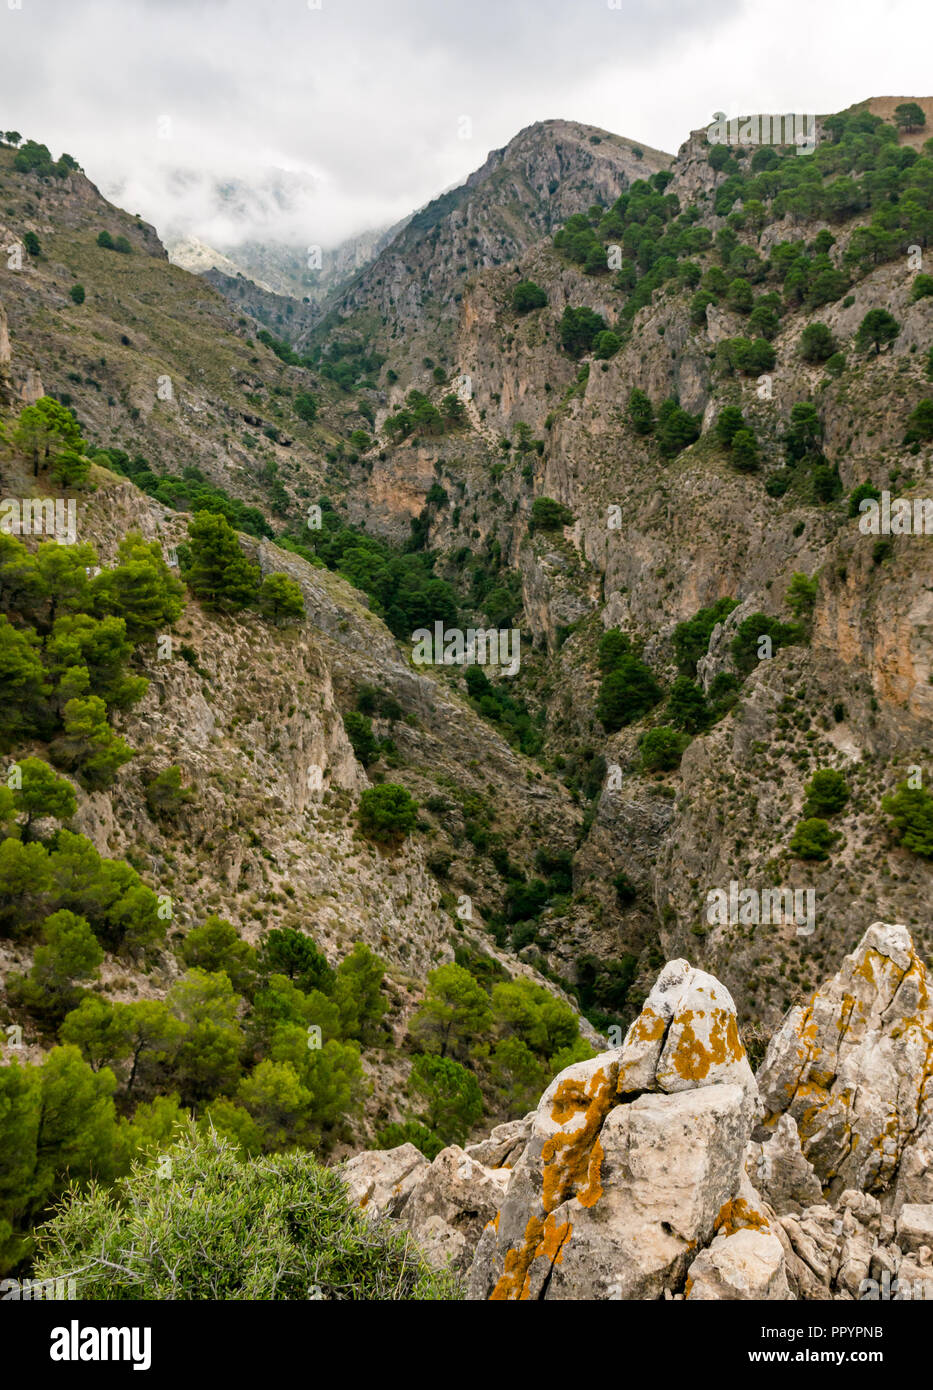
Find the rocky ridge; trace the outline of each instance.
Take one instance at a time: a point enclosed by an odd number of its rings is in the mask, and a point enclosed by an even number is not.
[[[719,981],[681,959],[667,963],[621,1046],[561,1072],[525,1119],[501,1126],[482,1143],[444,1149],[431,1164],[411,1146],[356,1155],[343,1169],[350,1193],[366,1212],[403,1223],[436,1264],[460,1271],[470,1300],[564,1299],[811,1300],[933,1297],[933,1089],[933,1017],[927,975],[903,926],[875,923],[805,1010],[791,1010],[773,1040],[756,1079],[738,1036],[734,1002]]]

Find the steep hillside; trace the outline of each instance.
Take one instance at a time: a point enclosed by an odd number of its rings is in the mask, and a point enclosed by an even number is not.
[[[547,719],[550,765],[566,771],[598,756],[621,768],[587,812],[588,835],[574,862],[577,894],[598,894],[613,923],[614,951],[645,951],[646,916],[659,924],[663,953],[689,952],[721,973],[745,1012],[772,1021],[851,946],[874,911],[913,924],[921,950],[930,946],[918,908],[930,884],[928,860],[901,848],[880,803],[916,767],[929,776],[930,665],[929,548],[924,535],[873,537],[859,531],[857,486],[923,498],[931,463],[929,412],[933,304],[925,272],[933,196],[929,150],[918,152],[917,131],[897,132],[866,104],[841,118],[822,118],[815,155],[712,146],[696,131],[644,201],[575,220],[576,248],[540,242],[516,262],[463,278],[455,337],[439,387],[425,370],[416,384],[435,401],[463,376],[470,381],[465,430],[437,440],[415,426],[399,443],[395,420],[404,413],[411,338],[388,351],[400,379],[390,389],[380,450],[362,460],[349,501],[355,516],[397,538],[436,478],[449,501],[427,506],[428,540],[450,576],[491,557],[522,576],[513,616],[547,655],[547,675],[530,666],[517,685]],[[632,638],[663,683],[695,670],[675,659],[674,628],[724,597],[740,604],[703,659],[699,680],[707,694],[719,674],[741,687],[729,713],[693,739],[678,770],[644,775],[639,747],[643,721],[611,733],[596,711],[601,679],[593,657],[600,632],[618,627]],[[724,928],[705,921],[706,895],[735,881],[813,889],[819,902],[815,932],[801,938],[792,923]],[[812,774],[824,767],[842,770],[851,790],[833,854],[803,860],[788,850]],[[804,638],[738,670],[730,647],[743,620],[793,621],[784,596],[796,572],[815,580],[803,601]],[[634,389],[697,417],[683,437],[633,426],[628,404]],[[618,336],[602,355],[561,346],[567,307],[590,309]],[[589,920],[577,927],[572,914],[547,928],[547,959],[562,971],[594,940]],[[728,406],[752,429],[754,454],[739,468],[717,437],[716,422]],[[532,502],[543,495],[566,505],[573,524],[529,534]],[[895,335],[877,348],[857,336],[867,314],[892,315]],[[637,897],[621,907],[608,885],[621,868],[636,884]],[[514,308],[515,286],[529,281],[542,292],[541,308]],[[671,723],[661,704],[647,725]],[[622,269],[606,269],[615,242]],[[604,260],[581,264],[595,244]],[[887,116],[906,98],[881,103]]]
[[[653,149],[644,149],[617,135],[569,121],[555,120],[537,123],[520,132],[505,148],[491,152],[485,163],[458,188],[450,190],[416,213],[375,260],[330,298],[320,336],[332,331],[361,337],[383,351],[391,342],[403,384],[419,370],[425,352],[444,365],[454,364],[452,335],[465,278],[514,260],[571,216],[594,202],[611,202],[634,180],[667,167],[671,157]]]
[[[529,126],[460,187],[421,210],[313,323],[314,308],[213,273],[213,286],[169,263],[153,228],[108,205],[75,166],[52,171],[0,146],[0,236],[23,252],[0,270],[0,464],[6,498],[76,502],[71,542],[2,534],[4,750],[16,764],[51,760],[74,785],[0,796],[8,847],[0,864],[4,1025],[19,1030],[37,1089],[60,1067],[86,1067],[71,1091],[116,1089],[100,1171],[125,1172],[129,1156],[163,1142],[179,1105],[254,1154],[298,1143],[338,1156],[369,1142],[399,1151],[409,1139],[426,1156],[522,1115],[566,1065],[585,1089],[597,1075],[588,1044],[618,1046],[669,958],[713,973],[726,989],[739,1092],[757,1063],[788,1009],[800,1024],[811,996],[881,917],[891,960],[928,960],[933,820],[933,573],[925,515],[933,510],[933,146],[889,97],[819,119],[816,151],[713,143],[695,130],[672,158],[570,121]],[[416,660],[420,633],[439,622],[449,637],[482,626],[518,635],[516,669]],[[483,1238],[477,1288],[497,1287],[540,1213],[521,1184],[541,1187],[532,1144],[500,1242]],[[14,1264],[49,1194],[37,1162],[32,1204],[0,1215],[0,1255]],[[731,1110],[702,1120],[729,1129],[729,1200],[737,1195],[748,1111],[738,1092]],[[136,1054],[106,1009],[147,1002],[161,1025]],[[667,1272],[684,1292],[687,1256],[679,1247]],[[72,833],[124,867],[101,867]],[[639,1099],[609,1117],[628,1125]],[[786,1278],[807,1281],[785,1251]]]

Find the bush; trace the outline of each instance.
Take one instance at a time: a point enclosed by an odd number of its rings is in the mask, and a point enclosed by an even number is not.
[[[44,1280],[76,1276],[79,1298],[97,1300],[305,1300],[311,1297],[338,1300],[450,1299],[456,1296],[452,1278],[431,1271],[405,1234],[380,1221],[374,1222],[351,1201],[337,1170],[324,1167],[309,1153],[288,1153],[245,1162],[231,1143],[217,1134],[188,1132],[166,1151],[167,1162],[157,1181],[151,1168],[137,1162],[112,1194],[94,1185],[83,1195],[74,1189],[41,1233],[36,1277]]]
[[[529,530],[532,535],[536,530],[549,531],[555,531],[563,527],[574,523],[575,517],[571,510],[561,503],[547,497],[538,497],[533,501]]]
[[[365,767],[375,760],[379,751],[379,741],[374,735],[370,718],[356,711],[350,711],[342,716],[345,729],[357,759]]]
[[[716,420],[714,430],[716,441],[726,448],[730,448],[736,434],[741,430],[748,428],[741,409],[734,406],[728,406],[721,411]]]
[[[739,472],[750,472],[757,469],[759,462],[758,445],[754,434],[750,429],[746,428],[737,431],[733,437],[730,458],[733,465]]]
[[[803,331],[800,341],[800,353],[804,360],[810,363],[826,362],[836,351],[836,342],[830,330],[826,324],[819,322],[808,325]]]
[[[446,1145],[436,1134],[417,1121],[409,1120],[401,1123],[393,1122],[377,1133],[375,1148],[382,1150],[390,1150],[408,1143],[412,1144],[431,1162],[443,1149]]]
[[[798,858],[814,861],[824,861],[828,859],[831,850],[839,837],[837,833],[833,831],[825,820],[820,818],[807,818],[798,823],[789,844],[790,851]]]
[[[726,618],[731,611],[738,606],[738,601],[730,597],[723,597],[711,606],[699,610],[692,618],[678,623],[673,632],[673,644],[680,674],[692,677],[696,674],[697,663],[708,651],[710,637],[715,627]]]
[[[600,315],[586,307],[582,307],[575,309],[568,305],[565,309],[559,324],[559,334],[562,347],[572,356],[578,358],[591,349],[598,334],[606,330],[606,323]]]
[[[614,732],[640,718],[659,702],[663,693],[650,668],[631,653],[621,657],[613,670],[606,675],[601,685],[597,705],[596,713],[607,732]]]
[[[933,439],[933,398],[923,398],[909,415],[907,422],[907,428],[904,438],[904,444],[927,441]]]
[[[593,355],[598,360],[606,360],[614,356],[621,346],[622,340],[618,334],[611,330],[605,330],[597,335],[593,342]]]
[[[697,439],[700,434],[700,416],[694,416],[683,410],[672,397],[663,402],[658,411],[656,435],[662,455],[666,458],[673,458]]]
[[[360,797],[359,822],[365,836],[380,843],[393,845],[398,844],[415,829],[417,821],[417,803],[404,787],[390,783],[384,783],[364,790]]]
[[[652,433],[655,427],[655,422],[653,408],[648,394],[635,387],[630,393],[628,405],[628,420],[637,434],[644,436]]]
[[[153,818],[168,821],[174,821],[180,812],[193,798],[193,792],[182,785],[180,766],[171,765],[156,776],[147,784],[145,796],[147,807]]]
[[[842,773],[834,769],[819,769],[805,788],[806,799],[804,803],[803,813],[806,818],[819,818],[836,814],[843,809],[850,797],[849,787]]]
[[[448,1144],[455,1143],[462,1144],[473,1125],[477,1123],[483,1113],[482,1095],[476,1078],[470,1070],[451,1058],[427,1054],[415,1055],[409,1080],[409,1093],[419,1100],[424,1112],[423,1119],[427,1126]]]
[[[260,570],[248,562],[239,545],[235,532],[225,516],[200,510],[188,524],[190,543],[190,565],[184,570],[184,577],[190,588],[208,608],[237,611],[255,600],[259,591]]]
[[[317,411],[317,403],[314,397],[308,392],[300,392],[295,395],[293,404],[296,415],[303,421],[310,424],[316,419]]]
[[[900,332],[900,325],[888,311],[881,309],[872,309],[864,317],[857,332],[855,340],[858,350],[863,351],[873,346],[876,356],[880,351],[881,346],[894,340]]]
[[[69,295],[73,302],[77,305],[84,303],[85,299],[85,290],[83,285],[79,284],[73,284],[69,290]]]
[[[278,625],[281,619],[299,619],[305,616],[303,592],[296,580],[281,572],[274,572],[265,576],[260,585],[257,597],[257,601],[260,611]]]
[[[860,515],[860,505],[862,501],[869,500],[881,501],[881,492],[874,485],[867,481],[856,487],[849,496],[848,503],[848,516],[853,517]]]
[[[910,788],[906,782],[898,786],[897,791],[882,798],[882,811],[892,819],[897,839],[904,848],[924,858],[933,859],[933,796],[923,788]]]
[[[678,676],[672,685],[666,708],[667,717],[675,727],[690,733],[700,732],[709,724],[711,712],[707,705],[703,690],[688,676]]]
[[[98,232],[97,241],[97,245],[102,248],[107,249],[114,249],[114,241],[110,233],[105,230]]]
[[[742,676],[748,675],[757,665],[760,659],[759,652],[762,637],[770,638],[772,656],[781,646],[791,645],[800,640],[802,632],[793,625],[783,623],[757,611],[740,623],[730,646],[731,654]]]
[[[23,244],[25,249],[30,256],[38,257],[41,253],[41,247],[38,236],[33,231],[27,231],[23,237]]]
[[[688,735],[668,726],[660,726],[646,732],[640,741],[641,763],[643,771],[667,771],[675,769],[679,766],[683,753],[690,741]]]
[[[523,314],[547,305],[547,296],[543,289],[532,281],[522,280],[513,287],[512,296],[512,307],[517,312]]]

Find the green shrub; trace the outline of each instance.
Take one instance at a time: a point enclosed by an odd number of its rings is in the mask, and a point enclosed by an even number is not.
[[[907,418],[907,428],[904,438],[904,444],[933,440],[933,398],[922,398]]]
[[[700,417],[692,415],[682,409],[674,398],[669,398],[662,403],[658,411],[656,430],[656,436],[662,455],[666,458],[673,458],[700,437]]]
[[[360,797],[359,822],[364,835],[377,842],[389,845],[397,845],[414,830],[417,823],[417,803],[405,788],[395,784],[383,783],[364,790]]]
[[[641,765],[644,771],[663,771],[674,770],[679,766],[683,753],[690,741],[689,735],[667,726],[659,726],[646,732],[640,740]]]
[[[675,627],[672,640],[680,674],[693,677],[696,673],[697,663],[708,651],[710,637],[716,626],[725,619],[732,610],[738,606],[738,601],[730,597],[723,597],[712,605],[701,609],[690,619],[680,622]]]
[[[529,530],[533,534],[536,530],[553,531],[574,523],[575,518],[571,510],[561,503],[547,497],[538,497],[533,501]]]
[[[850,797],[850,790],[843,774],[834,769],[820,769],[814,775],[805,788],[806,799],[804,803],[803,813],[806,818],[824,817],[836,814],[843,809]]]
[[[76,1277],[79,1298],[97,1300],[306,1300],[310,1297],[339,1300],[449,1299],[456,1296],[453,1279],[431,1271],[405,1234],[380,1221],[374,1222],[351,1201],[337,1170],[323,1166],[309,1154],[293,1152],[245,1162],[231,1143],[217,1134],[188,1132],[167,1151],[165,1169],[155,1180],[152,1169],[138,1162],[113,1194],[93,1185],[84,1196],[74,1190],[41,1233],[36,1273],[39,1279]]]
[[[532,281],[521,280],[512,289],[512,307],[518,313],[523,314],[547,305],[547,296],[543,289]]]
[[[933,796],[923,788],[910,788],[907,783],[901,783],[895,792],[882,798],[882,811],[892,818],[897,838],[903,847],[924,858],[933,859]]]
[[[827,361],[836,351],[836,342],[830,330],[826,324],[819,322],[808,325],[803,331],[800,341],[800,352],[803,359],[810,363],[818,363]]]
[[[193,798],[193,792],[182,784],[180,766],[172,765],[162,771],[148,783],[145,794],[147,807],[153,818],[168,821],[174,821],[180,812]]]
[[[630,394],[628,404],[628,420],[637,434],[644,436],[651,434],[655,427],[654,413],[651,401],[647,394],[638,388],[634,388]]]
[[[73,302],[77,305],[84,303],[86,295],[84,286],[78,283],[70,286],[69,295]]]
[[[448,1144],[462,1144],[471,1129],[483,1115],[483,1099],[476,1077],[470,1070],[451,1058],[427,1054],[415,1055],[409,1080],[409,1093],[420,1105],[423,1111],[422,1122]]]
[[[827,860],[834,845],[839,837],[831,828],[825,820],[820,818],[808,818],[799,822],[792,836],[789,846],[791,853],[804,860],[823,861]]]
[[[644,715],[662,699],[662,689],[648,666],[632,654],[627,654],[620,657],[614,668],[603,679],[598,697],[596,713],[607,732],[614,732]]]
[[[858,485],[849,496],[848,503],[848,516],[854,517],[859,515],[861,502],[865,500],[881,501],[881,492],[867,481]]]
[[[381,1129],[376,1137],[376,1148],[383,1150],[390,1150],[408,1143],[412,1144],[431,1162],[445,1147],[444,1142],[433,1132],[417,1121],[409,1120],[404,1122],[394,1122]]]

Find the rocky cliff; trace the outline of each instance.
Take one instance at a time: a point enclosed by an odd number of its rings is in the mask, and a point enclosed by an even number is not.
[[[449,1263],[464,1275],[470,1299],[876,1300],[881,1296],[917,1300],[933,1296],[933,1179],[931,1173],[933,1022],[927,976],[904,927],[874,923],[833,978],[781,1024],[756,1079],[740,1042],[734,1003],[720,981],[680,959],[666,964],[620,1048],[566,1069],[554,1080],[533,1112],[466,1149],[446,1148],[430,1165],[412,1146],[355,1156],[344,1168],[348,1185],[361,1208],[403,1223],[439,1266]]]

